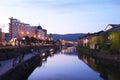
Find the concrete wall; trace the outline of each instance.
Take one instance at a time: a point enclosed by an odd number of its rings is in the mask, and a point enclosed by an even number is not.
[[[21,63],[14,67],[4,74],[0,76],[0,80],[23,80],[27,79],[27,78],[32,71],[39,65],[42,65],[42,61],[39,55],[35,55],[37,56],[34,56],[30,59],[22,63]]]
[[[37,66],[41,66],[42,64],[42,59],[45,58],[43,59],[47,60],[47,57],[50,56],[50,48],[53,48],[54,48],[54,52],[59,48],[55,47],[50,47],[49,49],[49,47],[43,49],[42,47],[42,51],[41,53],[37,54],[31,58],[27,60],[22,62],[23,63],[20,63],[14,67],[7,71],[7,72],[0,76],[0,80],[27,80],[28,77]],[[45,56],[42,56],[42,53],[44,53],[45,51]],[[38,49],[36,48],[35,48],[36,50]]]

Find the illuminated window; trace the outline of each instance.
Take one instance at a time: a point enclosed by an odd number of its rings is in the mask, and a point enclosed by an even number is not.
[[[27,33],[28,34],[29,34],[28,30]]]

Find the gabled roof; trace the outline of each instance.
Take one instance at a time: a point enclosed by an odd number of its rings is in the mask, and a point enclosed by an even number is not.
[[[120,24],[108,24],[106,28],[105,27],[105,31],[110,31],[115,29],[119,29],[120,28]]]
[[[120,26],[120,24],[108,24],[110,25],[114,28]]]
[[[111,29],[107,31],[109,32],[117,30],[120,30],[120,26],[112,28]]]

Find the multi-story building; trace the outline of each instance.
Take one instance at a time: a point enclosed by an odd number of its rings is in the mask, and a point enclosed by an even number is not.
[[[19,38],[19,36],[20,30],[19,32],[20,21],[16,19],[14,19],[13,17],[8,19],[10,19],[9,27],[9,31],[11,36],[11,38],[16,38],[14,37]]]
[[[3,30],[0,28],[0,45],[4,45],[5,39],[5,33],[1,31]]]
[[[25,28],[25,36],[32,37],[36,38],[36,29],[33,27],[29,25],[28,27],[28,24]]]
[[[2,42],[2,29],[0,27],[0,42]]]
[[[36,30],[37,30],[37,37],[36,35],[37,39],[42,39],[42,40],[46,39],[47,31],[48,30],[42,29],[41,25],[40,27],[39,25]]]
[[[14,19],[13,17],[8,19],[10,19],[9,27],[9,31],[12,39],[13,38],[21,38],[25,36],[32,37],[39,39],[45,40],[43,39],[45,39],[47,34],[47,30],[44,29],[43,30],[41,26],[32,26],[29,24],[21,23],[18,19]]]
[[[41,28],[43,27],[39,26],[34,26],[26,25],[25,30],[25,36],[32,37],[39,39],[45,40],[43,39],[45,39],[47,34],[47,30]]]
[[[24,23],[19,23],[18,32],[18,37],[21,38],[25,36],[25,27]]]

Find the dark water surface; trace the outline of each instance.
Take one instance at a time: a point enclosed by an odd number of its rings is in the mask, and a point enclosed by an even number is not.
[[[115,78],[119,76],[119,75],[120,74],[115,72],[115,75],[114,72],[112,74],[108,74],[110,73],[109,70],[104,69],[102,65],[102,69],[99,65],[98,67],[98,63],[96,66],[94,59],[90,58],[88,62],[88,58],[87,58],[83,56],[82,57],[75,52],[75,48],[71,47],[67,49],[63,49],[61,52],[58,52],[51,57],[48,57],[47,60],[42,63],[42,66],[38,66],[32,73],[28,78],[28,80],[118,80],[118,78]]]

